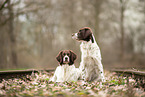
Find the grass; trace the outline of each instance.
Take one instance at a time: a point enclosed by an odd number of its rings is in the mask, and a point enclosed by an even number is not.
[[[52,75],[47,73],[41,73],[41,72],[30,75],[25,76],[21,79],[16,79],[3,80],[1,84],[0,82],[0,96],[23,96],[44,96],[63,97],[88,97],[86,96],[93,97],[145,97],[145,92],[140,88],[135,88],[134,85],[136,84],[134,80],[131,77],[130,79],[130,83],[128,86],[126,78],[122,76],[119,77],[112,73],[106,71],[106,82],[103,83],[99,82],[86,82],[82,81],[72,82],[63,82],[57,83],[59,82],[53,82],[49,81],[49,80]]]

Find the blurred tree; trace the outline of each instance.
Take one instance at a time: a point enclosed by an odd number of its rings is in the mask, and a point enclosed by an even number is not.
[[[93,0],[92,4],[94,7],[95,13],[94,17],[95,21],[95,24],[93,28],[94,28],[95,32],[96,36],[95,34],[97,42],[101,41],[99,40],[101,32],[100,31],[100,14],[102,11],[101,6],[102,8],[102,5],[105,0]]]
[[[8,4],[7,2],[8,6],[9,16],[9,29],[8,33],[10,41],[11,54],[12,66],[14,66],[16,69],[17,65],[17,47],[16,36],[14,30],[14,15],[13,8],[12,4],[10,0],[8,0]]]
[[[125,50],[124,51],[125,46],[124,48],[125,44],[124,46],[125,35],[124,24],[124,15],[126,8],[126,7],[128,0],[120,0],[120,15],[121,13],[120,20],[120,26],[121,38],[120,42],[121,48],[120,56],[123,62]]]
[[[11,0],[8,5],[8,0],[2,0],[0,4],[0,55],[1,53],[0,60],[1,67],[6,67],[13,68],[10,64],[14,63],[18,67],[47,68],[52,67],[56,67],[58,64],[55,58],[59,51],[65,49],[70,49],[77,53],[78,58],[75,65],[79,66],[80,60],[80,52],[79,43],[75,41],[71,38],[71,34],[78,31],[81,28],[87,26],[92,28],[93,32],[101,50],[103,59],[104,67],[122,67],[126,65],[115,65],[117,64],[121,64],[119,60],[121,57],[125,59],[124,63],[127,62],[134,62],[134,59],[138,59],[135,64],[139,63],[144,64],[141,58],[143,58],[145,52],[144,41],[144,35],[145,37],[144,28],[145,22],[144,13],[145,15],[144,6],[144,0],[82,0],[70,0],[72,1],[64,0]],[[132,56],[137,57],[133,59]]]

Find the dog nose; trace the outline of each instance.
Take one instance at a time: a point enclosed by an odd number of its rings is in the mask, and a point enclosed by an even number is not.
[[[65,60],[69,59],[67,58],[66,56]]]

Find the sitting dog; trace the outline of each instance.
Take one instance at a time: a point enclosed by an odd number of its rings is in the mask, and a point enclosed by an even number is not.
[[[75,53],[73,51],[69,50],[62,50],[64,51],[60,51],[56,58],[59,63],[59,65],[56,69],[54,75],[50,80],[56,82],[72,81],[77,81],[80,76],[81,72],[79,69],[80,68],[75,68],[74,61],[75,61],[77,57]]]
[[[78,33],[72,34],[72,38],[77,40],[81,42],[80,48],[82,56],[81,54],[81,60],[80,67],[79,67],[82,72],[82,74],[83,78],[87,81],[100,81],[104,82],[105,80],[103,69],[103,67],[101,61],[101,53],[99,48],[96,42],[93,34],[90,28],[89,27],[85,27],[81,29],[80,29]]]

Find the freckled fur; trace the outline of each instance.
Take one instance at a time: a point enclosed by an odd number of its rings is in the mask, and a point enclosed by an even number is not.
[[[54,75],[50,80],[56,82],[72,81],[77,81],[80,76],[81,71],[77,68],[76,68],[74,64],[70,66],[69,64],[64,64],[66,65],[61,65],[56,68]]]
[[[87,81],[100,81],[104,82],[105,80],[103,69],[103,66],[101,60],[102,60],[101,55],[100,49],[96,42],[92,32],[90,28],[86,27],[84,28],[83,28],[80,30],[86,29],[90,30],[92,34],[92,36],[91,36],[89,41],[87,40],[86,42],[84,38],[83,40],[77,38],[77,36],[76,36],[77,34],[72,34],[73,37],[72,38],[77,40],[81,42],[80,48],[81,52],[81,60],[80,67],[79,67],[82,72],[82,74],[83,78]],[[92,40],[93,38],[93,42]]]
[[[101,59],[101,55],[100,50],[96,42],[95,43],[91,43],[91,41],[87,42],[82,42],[80,46],[81,51],[82,55],[81,56],[81,60],[80,67],[78,67],[82,70],[85,70],[85,74],[83,75],[85,75],[85,79],[89,80],[90,81],[98,80],[105,81],[105,79],[103,71],[103,67],[101,61],[102,57]]]

